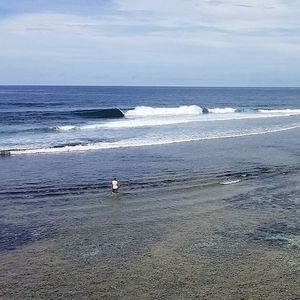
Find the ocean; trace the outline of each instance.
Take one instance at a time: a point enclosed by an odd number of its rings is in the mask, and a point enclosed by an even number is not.
[[[270,299],[296,299],[298,293],[295,280],[299,255],[300,143],[300,88],[208,88],[186,87],[105,87],[63,86],[0,86],[0,150],[9,150],[10,156],[0,156],[0,236],[1,274],[5,275],[0,282],[0,295],[17,299],[57,297],[71,298],[100,297],[106,299],[173,299],[177,298],[234,299],[239,296]],[[115,198],[111,196],[110,185],[112,177],[117,177],[121,185],[120,192]],[[282,289],[274,284],[285,276]],[[247,270],[252,269],[257,276],[253,279]],[[274,281],[266,287],[264,280]],[[27,275],[16,282],[25,271]]]
[[[287,153],[278,155],[278,147],[292,148],[297,146],[294,141],[278,143],[274,134],[282,132],[284,136],[289,136],[290,132],[298,132],[300,127],[300,88],[192,88],[150,87],[65,87],[43,86],[1,86],[0,91],[0,150],[9,150],[11,154],[10,159],[2,159],[2,184],[6,189],[12,185],[13,190],[17,179],[23,187],[32,181],[39,185],[53,183],[61,185],[76,185],[93,184],[103,186],[107,185],[112,177],[117,176],[124,181],[129,181],[137,178],[163,176],[169,172],[184,172],[220,169],[220,171],[234,168],[241,169],[254,167],[258,164],[267,165],[269,160],[273,160],[270,166],[283,164],[291,156]],[[238,146],[245,141],[252,141],[249,146]],[[227,149],[219,149],[219,143]],[[268,140],[271,144],[264,147]],[[64,171],[57,170],[61,166]]]
[[[299,89],[204,88],[98,87],[1,87],[0,93],[1,139],[0,150],[7,149],[14,154],[55,153],[156,145],[250,135],[254,135],[291,129],[299,127],[299,121],[300,109],[298,103]]]

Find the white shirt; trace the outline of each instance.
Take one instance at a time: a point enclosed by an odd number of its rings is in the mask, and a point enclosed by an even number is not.
[[[112,188],[114,189],[118,189],[118,181],[117,180],[113,180],[112,183]]]

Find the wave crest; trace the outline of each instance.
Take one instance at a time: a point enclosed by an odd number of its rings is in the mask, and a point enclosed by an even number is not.
[[[191,105],[187,106],[182,106],[176,107],[164,108],[145,106],[138,106],[136,107],[132,110],[128,110],[125,114],[126,117],[139,117],[160,116],[168,116],[189,115],[198,115],[203,113],[203,109],[200,107],[196,105]]]

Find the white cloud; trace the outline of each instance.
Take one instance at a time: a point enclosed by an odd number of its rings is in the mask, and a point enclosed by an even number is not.
[[[49,12],[13,15],[0,19],[1,46],[0,51],[0,65],[18,59],[28,60],[39,69],[55,61],[63,65],[69,62],[84,70],[86,64],[92,64],[96,74],[122,73],[126,77],[126,70],[130,73],[134,73],[138,70],[144,70],[145,76],[152,74],[155,65],[158,69],[168,65],[170,70],[175,69],[188,78],[192,72],[196,79],[198,73],[193,71],[193,68],[211,69],[217,73],[222,68],[239,64],[241,69],[252,68],[257,61],[269,60],[273,62],[279,57],[282,61],[287,60],[287,65],[291,65],[298,55],[300,44],[299,38],[300,26],[298,19],[300,11],[300,2],[294,1],[266,0],[238,1],[231,0],[225,1],[213,0],[209,1],[191,0],[115,0],[109,10],[92,14],[68,13],[49,13]],[[171,72],[164,70],[166,76]],[[124,70],[117,70],[120,65]]]
[[[266,28],[267,29],[275,27],[296,26],[299,28],[299,23],[298,18],[300,10],[300,3],[294,2],[292,5],[289,1],[269,0],[236,1],[230,0],[223,1],[181,0],[167,0],[163,1],[157,0],[115,0],[114,2],[117,9],[133,13],[142,12],[149,15],[157,22],[170,26],[174,26],[184,24],[187,26],[203,26],[217,28],[220,30],[228,30],[235,32],[247,31]]]

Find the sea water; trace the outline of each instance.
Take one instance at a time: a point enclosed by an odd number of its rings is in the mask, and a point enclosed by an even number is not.
[[[156,145],[261,134],[299,128],[300,107],[297,105],[299,90],[295,89],[256,89],[162,88],[153,88],[73,87],[1,87],[0,96],[0,114],[1,118],[0,145],[0,150],[9,150],[13,154],[57,153]]]
[[[9,150],[12,156],[0,157],[0,270],[0,297],[15,298],[53,298],[162,299],[191,298],[221,299],[246,298],[297,299],[297,260],[299,254],[300,102],[300,88],[183,88],[161,87],[60,87],[2,86],[0,90],[0,150]],[[112,196],[109,182],[116,176],[121,183],[120,194]]]
[[[33,182],[37,184],[56,183],[60,185],[105,184],[114,176],[120,176],[122,180],[129,181],[133,179],[154,176],[168,172],[183,172],[222,169],[254,167],[258,164],[281,165],[290,160],[298,164],[298,157],[291,158],[291,152],[296,151],[298,145],[293,133],[298,133],[300,126],[300,89],[296,88],[183,88],[161,87],[89,87],[37,86],[1,86],[0,91],[0,150],[8,150],[11,154],[10,159],[1,159],[1,185],[6,188]],[[280,132],[284,140],[276,138]]]

